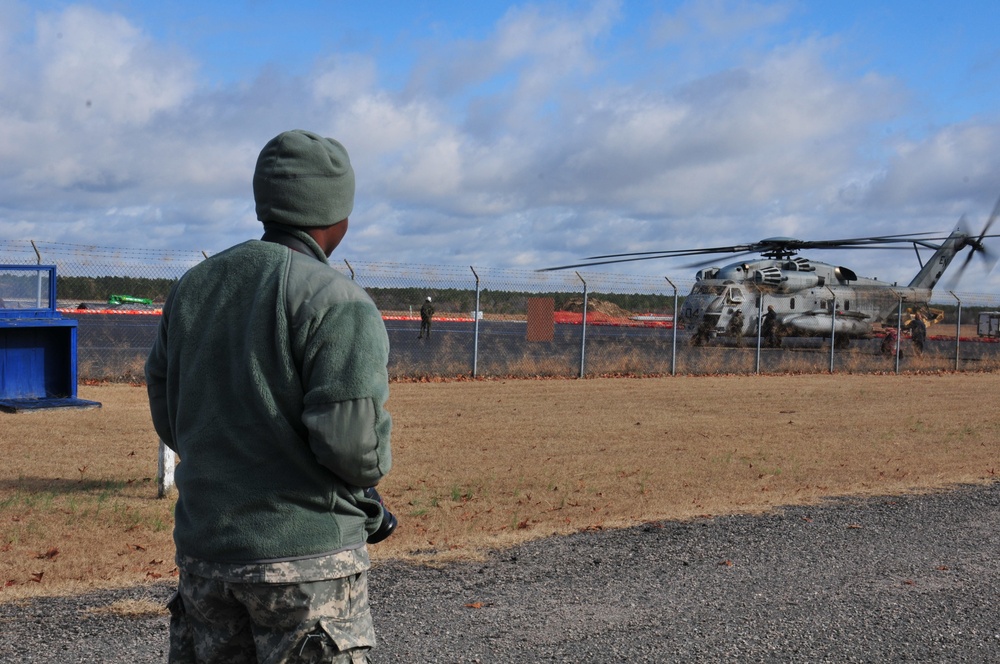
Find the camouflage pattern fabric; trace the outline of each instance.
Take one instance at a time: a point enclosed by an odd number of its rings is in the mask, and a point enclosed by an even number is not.
[[[178,590],[167,605],[171,613],[169,663],[189,664],[214,662],[232,664],[369,663],[368,652],[376,644],[368,598],[367,571],[343,578],[290,584],[258,583],[242,583],[198,576],[181,570]]]
[[[354,575],[370,569],[370,559],[366,545],[362,545],[356,548],[316,557],[283,561],[246,563],[221,563],[206,561],[178,553],[175,558],[178,568],[196,576],[241,583],[296,583],[337,579]]]

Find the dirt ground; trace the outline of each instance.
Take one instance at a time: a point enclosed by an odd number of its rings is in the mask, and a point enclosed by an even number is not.
[[[402,523],[392,538],[371,548],[373,560],[406,559],[430,563],[481,556],[484,551],[555,534],[701,516],[765,511],[777,505],[810,504],[837,495],[878,495],[930,491],[957,484],[993,482],[1000,462],[1000,416],[995,407],[1000,374],[938,373],[901,375],[805,375],[466,381],[393,384],[389,406],[393,419],[394,468],[379,489]],[[156,498],[157,441],[149,420],[143,386],[115,385],[81,387],[80,397],[102,402],[101,409],[0,416],[0,600],[133,584],[175,575],[171,534],[173,500]]]

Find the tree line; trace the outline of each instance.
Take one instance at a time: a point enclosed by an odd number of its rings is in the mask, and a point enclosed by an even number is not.
[[[447,288],[408,288],[370,288],[366,289],[380,310],[393,311],[418,310],[427,297],[431,296],[436,312],[471,312],[475,310],[475,290]],[[555,311],[563,310],[572,302],[582,300],[582,292],[531,292],[482,289],[479,294],[479,310],[496,314],[509,314],[524,313],[527,309],[527,301],[532,298],[553,298]],[[627,294],[593,292],[588,294],[589,298],[612,303],[631,312],[642,313],[650,312],[669,313],[673,311],[673,295]]]
[[[89,302],[106,302],[112,294],[127,295],[151,299],[156,303],[162,303],[177,279],[118,276],[85,277],[57,276],[57,294],[59,299]],[[427,296],[431,296],[436,310],[440,312],[467,313],[475,310],[475,291],[470,289],[421,287],[404,287],[382,288],[372,287],[366,289],[380,310],[393,311],[418,310]],[[566,310],[568,305],[581,299],[582,292],[529,292],[510,290],[481,289],[479,307],[481,311],[500,314],[514,314],[526,312],[529,298],[548,297],[553,298],[555,311]],[[590,292],[587,297],[611,303],[633,313],[650,313],[669,314],[673,312],[673,294],[610,293]],[[962,306],[962,322],[975,323],[980,312],[995,311],[1000,307],[976,307]],[[955,323],[958,307],[953,304],[940,303],[931,306],[944,312],[942,324]],[[30,278],[22,275],[4,275],[0,280],[0,289],[5,282],[10,288],[18,285],[8,281]],[[681,305],[685,297],[681,296],[678,301]]]
[[[107,302],[110,295],[127,295],[150,299],[161,304],[177,279],[154,279],[142,277],[125,277],[115,276],[89,277],[57,276],[57,295],[59,299],[92,302]]]
[[[59,299],[89,302],[106,302],[111,295],[127,295],[151,299],[156,303],[162,303],[177,279],[113,276],[91,277],[57,276],[57,292]],[[437,312],[473,312],[476,302],[475,291],[470,289],[409,287],[384,288],[372,287],[366,289],[380,310],[394,311],[419,310],[426,297],[431,296]],[[581,299],[581,292],[528,292],[508,290],[484,289],[480,291],[479,310],[498,314],[526,312],[528,298],[552,297],[556,310],[562,310],[572,301]],[[628,311],[670,313],[673,308],[673,295],[606,293],[593,292],[589,297],[612,303]]]

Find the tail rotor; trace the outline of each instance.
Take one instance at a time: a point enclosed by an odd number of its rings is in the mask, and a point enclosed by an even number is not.
[[[997,253],[989,249],[984,243],[985,237],[995,237],[989,234],[989,230],[1000,216],[1000,199],[998,199],[985,225],[977,238],[968,237],[962,247],[969,247],[970,251],[955,273],[953,278],[948,281],[951,288],[956,286],[975,255],[979,254],[984,262],[986,275],[990,273],[1000,258]],[[964,214],[958,224],[962,225],[965,219]]]

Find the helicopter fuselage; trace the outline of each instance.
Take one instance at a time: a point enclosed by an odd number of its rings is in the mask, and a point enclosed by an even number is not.
[[[988,258],[984,238],[1000,237],[987,232],[1000,214],[999,200],[981,233],[975,237],[966,232],[961,221],[947,237],[933,237],[935,233],[915,233],[829,240],[804,241],[788,237],[772,237],[749,244],[595,256],[587,260],[600,262],[547,268],[546,271],[658,258],[690,257],[725,253],[746,255],[759,253],[759,259],[702,269],[697,273],[695,283],[677,316],[679,323],[695,330],[691,343],[699,344],[717,334],[735,335],[739,344],[743,335],[767,329],[771,345],[780,344],[780,336],[830,336],[836,344],[872,334],[876,326],[902,322],[902,309],[905,302],[912,316],[924,317],[934,288],[957,255],[965,249],[971,250],[959,271],[958,277],[976,252]],[[848,268],[811,260],[797,255],[803,249],[895,248],[911,242],[922,267],[906,286],[859,276]],[[920,256],[920,246],[934,251],[926,263]],[[703,266],[710,262],[697,262],[690,267]]]
[[[802,257],[788,257],[757,260],[704,269],[698,272],[695,285],[685,300],[680,313],[680,322],[689,327],[703,326],[714,333],[733,332],[729,323],[738,310],[743,313],[742,334],[756,334],[759,317],[770,308],[774,309],[777,323],[792,336],[827,336],[862,337],[872,334],[874,324],[883,323],[897,312],[901,300],[915,304],[924,304],[930,299],[931,289],[905,287],[871,278],[859,277],[848,268],[808,260]]]

